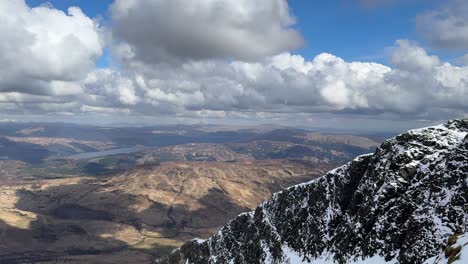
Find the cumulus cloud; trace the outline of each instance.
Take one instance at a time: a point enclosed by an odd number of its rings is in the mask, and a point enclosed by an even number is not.
[[[447,5],[439,9],[430,11],[418,16],[416,20],[417,28],[419,31],[433,47],[450,50],[464,50],[468,49],[468,1],[464,0],[451,0]]]
[[[208,0],[187,2],[183,9],[174,8],[177,1],[116,1],[112,7],[113,31],[117,43],[113,48],[120,64],[116,68],[96,69],[94,64],[104,48],[100,37],[100,27],[77,8],[68,9],[68,14],[48,6],[30,8],[22,1],[0,1],[0,32],[4,40],[0,44],[0,113],[33,113],[88,114],[160,116],[170,116],[180,118],[234,118],[246,120],[265,119],[281,121],[331,115],[377,116],[419,119],[434,119],[461,116],[468,111],[468,68],[461,57],[458,66],[441,60],[413,42],[406,40],[397,40],[389,65],[367,62],[350,62],[331,54],[323,53],[310,60],[287,51],[301,43],[300,35],[290,27],[295,23],[284,0],[266,0],[253,2]]]
[[[83,78],[94,69],[95,61],[102,53],[102,44],[100,40],[98,26],[77,7],[68,8],[68,14],[48,6],[42,6],[34,8],[29,8],[23,0],[2,0],[0,4],[0,34],[2,38],[0,45],[0,97],[9,97],[11,102],[24,102],[28,96],[34,95],[31,100],[40,96],[50,96],[63,97],[80,94],[84,91],[76,82]]]
[[[2,38],[0,45],[0,109],[2,113],[20,113],[25,114],[51,112],[57,113],[68,112],[77,112],[86,91],[81,83],[86,76],[95,69],[95,61],[102,55],[103,45],[100,36],[100,28],[93,20],[88,17],[77,7],[72,7],[65,13],[48,5],[31,8],[22,0],[5,0],[0,2],[0,34]]]
[[[430,70],[434,68],[441,63],[437,56],[429,56],[426,51],[422,48],[414,44],[407,40],[398,40],[397,42],[398,48],[394,50],[394,51],[391,57],[391,62],[399,69],[404,70],[410,72],[417,72],[423,70]]]
[[[133,81],[127,78],[123,77],[121,73],[119,72],[108,69],[97,69],[89,74],[83,83],[88,96],[88,103],[93,103],[97,105],[103,106],[104,103],[114,107],[120,106],[123,107],[131,106],[137,104],[140,100],[136,93]]]
[[[331,54],[323,53],[308,61],[301,56],[285,53],[269,57],[256,62],[234,61],[228,62],[216,60],[189,61],[176,65],[160,64],[156,66],[138,62],[126,65],[127,74],[105,72],[105,83],[95,85],[94,94],[102,96],[119,107],[127,107],[140,114],[168,113],[176,115],[221,117],[233,115],[234,112],[252,115],[254,113],[329,113],[344,114],[348,113],[374,115],[389,113],[401,116],[422,118],[431,117],[445,117],[456,112],[468,111],[468,106],[465,102],[468,94],[468,67],[459,67],[442,61],[436,56],[430,55],[415,43],[405,40],[396,41],[392,59],[392,67],[376,63],[348,62]],[[89,79],[88,87],[93,87],[92,83],[101,81],[97,76]]]
[[[211,59],[215,58],[230,59],[252,60],[294,49],[302,45],[303,40],[300,34],[292,27],[295,23],[295,19],[291,14],[286,0],[209,0],[195,1],[175,0],[171,1],[157,0],[140,1],[132,0],[116,0],[111,8],[112,14],[114,37],[119,41],[123,42],[117,49],[122,57],[133,58],[149,62],[157,63],[182,59]]]

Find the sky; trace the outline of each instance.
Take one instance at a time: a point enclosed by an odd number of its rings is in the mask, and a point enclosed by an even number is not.
[[[286,0],[144,0],[51,0],[0,0],[0,120],[33,121],[60,121],[99,124],[119,123],[124,124],[193,123],[278,124],[303,127],[378,131],[397,130],[443,122],[448,119],[468,117],[468,0],[344,0],[322,1]]]

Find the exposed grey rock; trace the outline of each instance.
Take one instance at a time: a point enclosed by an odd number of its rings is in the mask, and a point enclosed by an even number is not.
[[[423,263],[426,259],[438,255],[450,235],[467,233],[468,215],[467,211],[468,191],[468,120],[455,120],[443,125],[410,131],[384,142],[373,155],[360,156],[353,161],[328,173],[319,179],[292,187],[275,194],[253,212],[240,215],[228,223],[216,234],[207,240],[195,240],[186,244],[167,258],[155,261],[159,263],[295,263],[302,262],[307,263],[317,260],[333,263],[349,263],[373,257],[394,263]]]

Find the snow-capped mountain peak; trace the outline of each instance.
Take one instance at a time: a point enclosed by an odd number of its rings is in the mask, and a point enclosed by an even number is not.
[[[467,232],[468,208],[468,120],[455,120],[442,125],[409,131],[386,141],[372,154],[361,156],[313,181],[291,187],[275,194],[253,212],[242,214],[226,224],[221,230],[209,239],[191,241],[165,259],[157,260],[157,263],[378,263],[421,263],[433,260],[440,262],[442,258],[430,258],[438,255],[445,246],[448,238],[455,234],[461,235]]]

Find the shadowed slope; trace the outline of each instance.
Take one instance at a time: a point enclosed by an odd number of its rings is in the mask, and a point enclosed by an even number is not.
[[[428,258],[437,254],[444,245],[447,237],[455,233],[468,232],[466,207],[468,199],[468,121],[458,120],[444,125],[410,131],[384,142],[373,155],[367,155],[356,158],[353,162],[331,171],[318,179],[289,188],[276,194],[253,212],[242,214],[227,224],[216,234],[206,241],[195,240],[186,244],[167,258],[158,260],[157,263],[305,263],[312,261],[328,263],[358,263],[363,260],[396,263],[421,263]]]
[[[0,233],[0,240],[5,241],[4,248],[0,252],[0,261],[6,259],[20,263],[26,253],[33,260],[49,256],[52,261],[83,260],[86,264],[102,258],[111,259],[115,256],[129,255],[118,263],[132,263],[133,259],[148,259],[148,254],[154,258],[165,254],[182,243],[195,237],[207,237],[212,234],[229,219],[242,212],[251,210],[274,192],[291,185],[314,178],[325,171],[328,165],[301,161],[275,160],[277,161],[219,162],[163,163],[157,166],[139,166],[114,176],[99,178],[77,178],[20,182],[4,184],[0,189],[0,198],[3,202],[0,206],[0,220],[6,221],[14,216],[16,220],[8,222],[12,228],[14,223],[24,222],[24,234],[15,238]],[[16,238],[25,240],[24,244],[12,243]]]

